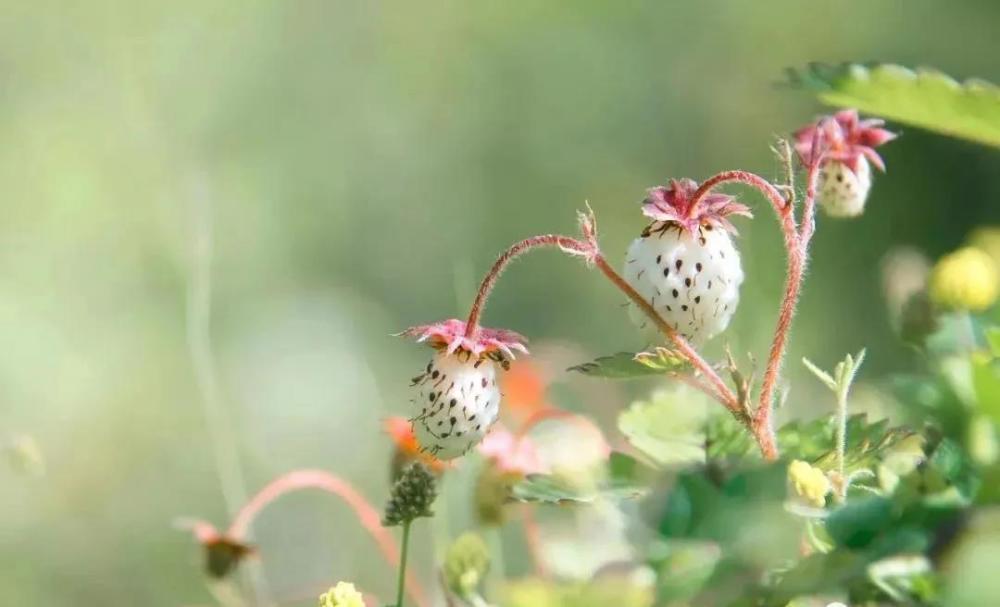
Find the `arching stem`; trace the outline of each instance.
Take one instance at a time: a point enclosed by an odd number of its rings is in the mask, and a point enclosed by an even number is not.
[[[790,331],[801,289],[808,252],[808,245],[814,230],[815,196],[821,156],[815,144],[808,169],[806,197],[803,206],[803,215],[800,226],[796,225],[794,209],[775,186],[760,176],[744,171],[727,171],[716,175],[702,183],[692,197],[692,206],[696,204],[714,188],[724,184],[737,183],[751,186],[761,192],[770,203],[777,217],[783,236],[787,258],[786,280],[777,322],[761,386],[757,407],[749,427],[758,443],[763,456],[770,461],[779,456],[772,420],[774,393],[780,373]]]
[[[302,489],[318,489],[332,494],[343,500],[354,512],[358,520],[375,541],[385,559],[394,566],[401,563],[395,542],[388,530],[382,526],[380,513],[348,482],[326,471],[306,469],[293,471],[274,479],[251,498],[249,502],[238,511],[226,533],[227,537],[236,540],[243,540],[255,519],[264,508],[285,494]],[[410,575],[405,578],[406,588],[416,604],[423,607],[427,605],[424,592],[418,581]]]
[[[481,283],[467,320],[465,336],[469,338],[473,337],[478,330],[480,319],[486,303],[499,277],[509,263],[522,254],[532,249],[541,247],[556,246],[566,250],[578,250],[585,245],[576,239],[554,234],[548,234],[525,239],[512,245],[499,256]]]

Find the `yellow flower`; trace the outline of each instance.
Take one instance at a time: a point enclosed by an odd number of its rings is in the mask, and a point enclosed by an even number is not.
[[[789,483],[796,495],[812,506],[821,507],[825,504],[825,497],[831,490],[830,482],[823,471],[802,460],[793,460],[788,467],[788,475]]]
[[[994,226],[983,226],[975,229],[967,239],[967,243],[971,246],[981,250],[991,257],[995,264],[1000,265],[1000,227]]]
[[[336,586],[332,588],[327,592],[320,596],[319,601],[319,607],[365,607],[362,594],[358,592],[353,584],[345,582],[338,582]]]
[[[937,304],[945,308],[981,311],[991,306],[1000,294],[1000,274],[995,263],[987,253],[972,247],[965,247],[945,256],[938,261],[932,272],[930,286],[931,299]]]

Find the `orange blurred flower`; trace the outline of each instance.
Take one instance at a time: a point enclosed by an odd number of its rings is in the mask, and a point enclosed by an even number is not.
[[[504,407],[522,422],[537,412],[550,407],[546,395],[548,380],[538,366],[530,360],[520,359],[511,363],[509,370],[502,376],[502,387]]]
[[[440,460],[423,451],[412,430],[411,424],[406,418],[398,416],[392,416],[385,419],[383,423],[383,429],[391,438],[395,446],[395,452],[393,460],[393,478],[397,477],[399,472],[405,464],[414,461],[419,461],[428,467],[432,472],[439,474],[450,467],[449,463]]]

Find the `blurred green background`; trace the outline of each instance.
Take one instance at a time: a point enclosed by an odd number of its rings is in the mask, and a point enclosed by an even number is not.
[[[249,490],[294,467],[326,467],[353,481],[378,504],[386,497],[390,442],[379,432],[382,417],[406,411],[408,378],[425,362],[426,350],[388,337],[405,326],[463,314],[479,277],[502,246],[533,233],[574,230],[574,212],[589,200],[600,220],[604,250],[621,253],[644,224],[636,206],[645,188],[682,175],[701,179],[721,169],[744,168],[777,177],[768,144],[821,111],[807,94],[776,87],[784,68],[812,61],[873,60],[935,66],[954,75],[1000,80],[1000,2],[820,2],[353,2],[341,1],[4,2],[0,24],[0,436],[31,433],[46,455],[48,473],[29,479],[0,468],[0,603],[12,605],[210,605],[192,538],[170,526],[176,516],[195,515],[223,525],[227,510],[213,464],[213,446],[189,344],[205,346],[196,321],[199,272],[210,271],[216,388]],[[866,216],[856,222],[821,221],[789,361],[807,355],[825,366],[867,345],[866,379],[914,364],[891,334],[879,285],[878,260],[893,244],[914,244],[935,256],[958,245],[972,225],[1000,222],[1000,155],[985,148],[905,128],[904,137],[884,150],[890,173],[877,179]],[[621,296],[581,264],[549,251],[519,263],[504,277],[485,322],[597,354],[641,346],[621,307]],[[309,597],[339,578],[389,597],[394,579],[345,508],[320,495],[289,496],[265,514],[256,530],[271,598]],[[730,339],[736,351],[766,351],[783,276],[782,251],[773,218],[749,192],[757,219],[739,222],[747,280]],[[793,396],[807,408],[820,387],[792,363]],[[621,398],[602,403],[612,414],[627,403]]]

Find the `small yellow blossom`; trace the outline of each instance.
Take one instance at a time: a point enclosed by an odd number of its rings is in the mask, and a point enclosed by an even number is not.
[[[987,309],[996,301],[1000,290],[1000,274],[995,263],[987,253],[972,247],[965,247],[945,256],[938,261],[931,274],[930,293],[933,301],[944,308],[980,311]]]
[[[996,226],[983,226],[974,230],[968,238],[967,243],[971,246],[983,251],[1000,267],[1000,227]]]
[[[796,495],[812,506],[821,507],[825,504],[825,497],[831,490],[831,483],[823,471],[802,460],[793,460],[788,467],[788,475],[789,483]]]
[[[338,582],[336,586],[332,588],[327,592],[320,596],[319,601],[319,607],[365,607],[362,595],[353,584],[345,582]]]

